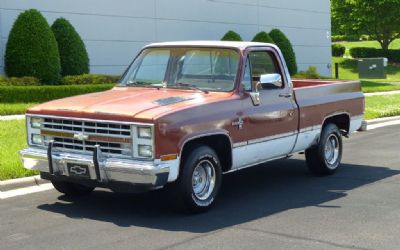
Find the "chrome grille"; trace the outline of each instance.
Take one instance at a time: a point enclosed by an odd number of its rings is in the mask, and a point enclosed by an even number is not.
[[[54,118],[45,118],[41,130],[59,132],[64,135],[45,136],[45,144],[47,144],[49,140],[54,140],[54,147],[68,151],[93,152],[95,145],[100,145],[102,152],[106,154],[132,156],[132,143],[128,141],[132,138],[130,125],[111,123],[101,121],[73,120]],[[75,138],[66,137],[65,135],[79,134],[80,133],[90,136],[91,134],[97,140],[82,140]],[[110,138],[127,139],[127,142],[116,142],[98,139],[100,138]]]

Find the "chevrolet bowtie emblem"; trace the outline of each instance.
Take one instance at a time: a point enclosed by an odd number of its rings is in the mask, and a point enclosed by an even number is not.
[[[74,134],[74,139],[81,140],[83,141],[88,139],[89,137],[89,136],[82,133],[77,133],[79,134]]]
[[[232,126],[236,126],[239,128],[237,129],[242,129],[244,124],[244,122],[242,118],[240,117],[239,116],[238,121],[236,121],[232,122]]]

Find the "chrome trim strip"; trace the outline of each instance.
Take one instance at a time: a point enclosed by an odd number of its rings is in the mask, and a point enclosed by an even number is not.
[[[293,132],[284,133],[271,136],[263,137],[264,138],[259,138],[251,140],[248,141],[248,145],[250,145],[265,142],[270,141],[287,137],[295,135],[297,131],[291,131]]]
[[[234,143],[232,147],[232,148],[236,148],[240,147],[245,146],[248,144],[247,141],[243,141],[243,142]]]

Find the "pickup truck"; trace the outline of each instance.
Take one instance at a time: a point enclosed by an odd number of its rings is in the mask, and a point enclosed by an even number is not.
[[[25,168],[40,171],[41,178],[49,180],[59,192],[72,196],[87,194],[97,187],[109,188],[114,191],[142,192],[166,187],[173,191],[173,197],[190,212],[203,212],[214,204],[221,186],[223,174],[304,152],[308,169],[315,175],[331,175],[339,168],[343,150],[342,138],[359,129],[363,122],[364,106],[364,96],[359,82],[323,80],[292,80],[281,52],[277,46],[271,44],[247,42],[193,41],[182,42],[155,43],[144,47],[124,73],[118,85],[108,91],[71,97],[40,104],[28,110],[26,116],[28,148],[21,150],[20,154]]]

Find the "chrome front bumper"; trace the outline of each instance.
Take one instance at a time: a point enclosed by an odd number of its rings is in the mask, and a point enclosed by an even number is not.
[[[107,183],[120,183],[153,187],[155,188],[164,186],[168,181],[168,177],[170,170],[170,166],[166,163],[159,162],[158,164],[154,161],[143,161],[128,159],[105,157],[101,154],[101,149],[97,148],[92,156],[84,154],[64,152],[53,150],[50,145],[48,150],[36,148],[27,148],[20,151],[21,159],[25,168],[31,170],[37,170],[48,179],[59,179],[75,181],[76,182],[83,181],[81,182],[89,181],[97,186],[107,187]],[[69,175],[67,164],[78,164],[88,166],[90,178],[85,179],[74,177]]]

